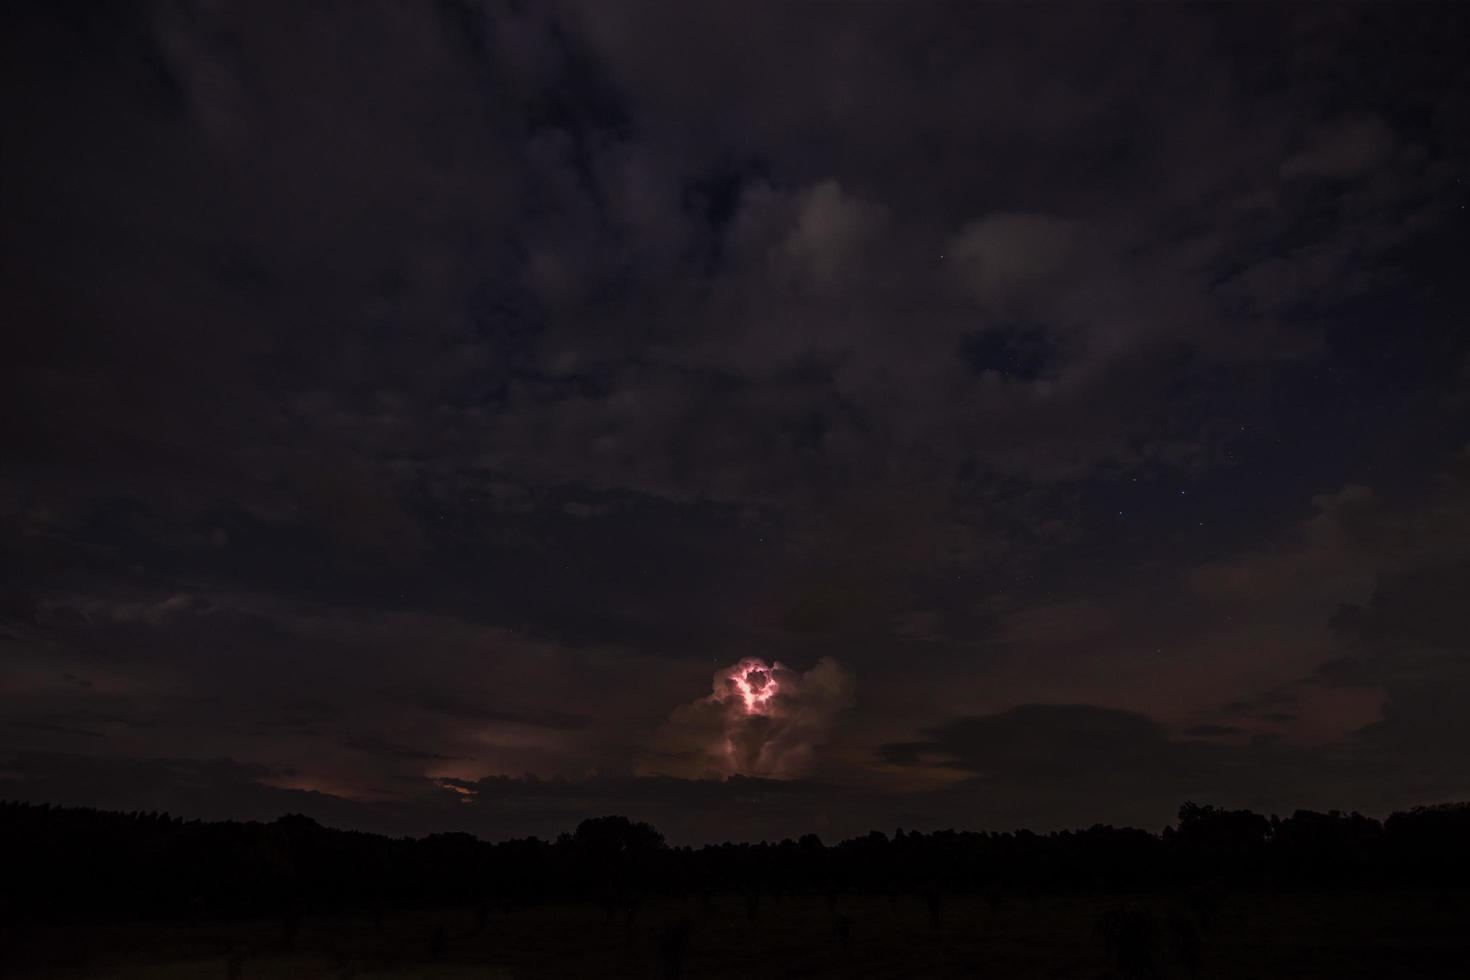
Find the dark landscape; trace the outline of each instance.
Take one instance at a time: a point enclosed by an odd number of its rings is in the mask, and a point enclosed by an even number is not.
[[[773,843],[669,847],[655,828],[620,817],[591,818],[552,842],[532,838],[491,843],[461,833],[397,839],[327,828],[297,814],[267,824],[188,822],[157,813],[120,813],[16,804],[0,805],[5,933],[0,962],[6,975],[49,977],[554,977],[919,976],[1182,977],[1458,977],[1470,962],[1470,803],[1419,808],[1378,821],[1355,813],[1297,811],[1286,819],[1187,803],[1162,834],[1107,826],[1062,833],[873,833],[828,845],[814,835]]]

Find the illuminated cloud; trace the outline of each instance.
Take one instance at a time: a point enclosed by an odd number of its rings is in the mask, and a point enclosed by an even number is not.
[[[802,674],[776,662],[769,664],[758,658],[748,657],[715,673],[712,694],[676,709],[656,735],[639,768],[642,773],[703,777],[740,775],[784,779],[802,776],[811,770],[817,748],[826,741],[838,714],[853,701],[855,678],[832,659],[826,657]]]

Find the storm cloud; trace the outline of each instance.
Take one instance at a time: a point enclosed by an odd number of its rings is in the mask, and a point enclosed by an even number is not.
[[[592,812],[627,812],[685,840],[906,826],[1124,821],[1160,826],[1185,796],[1245,806],[1381,809],[1470,794],[1454,762],[1470,748],[1462,603],[1470,554],[1467,162],[1467,14],[1448,7],[792,6],[755,19],[740,3],[365,3],[354,8],[190,2],[91,9],[37,2],[6,6],[0,96],[0,796],[231,817],[295,810],[393,832],[556,833]],[[770,710],[744,712],[725,682],[752,651],[774,667]]]

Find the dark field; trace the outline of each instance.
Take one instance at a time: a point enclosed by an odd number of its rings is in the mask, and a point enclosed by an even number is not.
[[[293,948],[285,948],[282,923],[272,921],[9,929],[3,976],[45,978],[180,978],[399,977],[446,978],[627,977],[1044,977],[1417,978],[1470,976],[1470,894],[1339,894],[1227,896],[1202,928],[1197,914],[1168,898],[1084,897],[1008,898],[993,906],[982,898],[941,898],[936,916],[923,897],[762,897],[753,913],[744,895],[644,902],[633,914],[585,906],[532,906],[488,913],[482,927],[477,909],[387,913],[376,926],[371,916],[303,916]],[[1106,948],[1102,919],[1119,909],[1147,910],[1127,964]],[[680,956],[681,923],[688,923],[687,944]]]

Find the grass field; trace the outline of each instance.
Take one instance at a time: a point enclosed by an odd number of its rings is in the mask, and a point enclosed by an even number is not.
[[[1098,930],[1099,917],[1124,904],[1147,909],[1156,929],[1145,953],[1161,977],[1238,978],[1461,978],[1470,976],[1470,896],[1334,894],[1227,898],[1199,937],[1194,953],[1172,923],[1182,921],[1180,910],[1167,900],[1131,900],[1117,897],[1008,899],[993,907],[981,899],[947,898],[934,910],[919,898],[762,899],[753,913],[743,896],[643,903],[632,916],[585,907],[535,906],[490,915],[481,930],[474,909],[390,913],[382,917],[303,917],[292,949],[284,949],[280,922],[9,928],[0,969],[5,977],[248,980],[299,978],[420,978],[434,980],[564,977],[671,977],[677,964],[682,978],[931,977],[1105,978],[1123,976]]]

